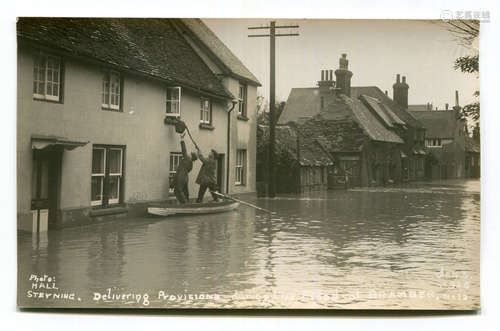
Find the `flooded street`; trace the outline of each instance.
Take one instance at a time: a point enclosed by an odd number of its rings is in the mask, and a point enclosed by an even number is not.
[[[455,180],[412,184],[387,188],[367,188],[302,195],[287,195],[269,199],[246,195],[243,199],[275,212],[270,215],[242,205],[238,210],[222,214],[160,218],[148,217],[113,221],[96,225],[50,231],[37,237],[24,233],[19,235],[18,253],[19,273],[19,303],[33,306],[162,308],[183,307],[244,308],[266,308],[419,309],[467,309],[479,307],[480,187],[479,181]],[[56,288],[33,288],[32,275],[52,277]],[[74,294],[73,298],[35,298],[33,292]]]

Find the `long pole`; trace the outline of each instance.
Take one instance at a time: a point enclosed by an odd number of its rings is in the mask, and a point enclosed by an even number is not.
[[[275,130],[276,122],[275,99],[275,37],[292,36],[298,36],[298,33],[276,33],[276,29],[290,28],[291,29],[300,27],[297,25],[288,25],[276,26],[276,21],[271,21],[269,26],[249,27],[250,30],[265,29],[269,29],[269,34],[252,34],[247,37],[270,37],[270,93],[269,108],[270,126],[268,150],[268,162],[267,166],[268,174],[268,181],[269,185],[267,193],[268,197],[275,197],[276,191],[275,143]]]
[[[243,204],[247,205],[256,209],[259,210],[272,214],[275,214],[275,212],[259,207],[255,205],[242,200],[237,199],[228,195],[220,193],[220,192],[213,191],[212,193],[218,196],[226,198]]]
[[[270,99],[269,103],[270,109],[270,133],[269,140],[268,163],[269,185],[269,189],[268,196],[274,199],[276,192],[275,151],[275,21],[271,21],[270,24]]]

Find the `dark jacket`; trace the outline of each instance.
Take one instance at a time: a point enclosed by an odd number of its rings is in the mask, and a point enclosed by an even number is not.
[[[198,175],[196,181],[197,184],[202,185],[207,185],[216,184],[217,180],[215,175],[216,167],[216,160],[214,159],[206,158],[202,156],[204,155],[199,154],[199,158],[202,163],[202,167],[201,167]]]
[[[187,153],[185,142],[181,139],[181,144],[182,154],[183,156],[176,170],[176,173],[174,177],[173,185],[181,185],[181,186],[187,183],[188,181],[188,175],[191,170],[192,170],[193,166],[193,162],[191,158]]]

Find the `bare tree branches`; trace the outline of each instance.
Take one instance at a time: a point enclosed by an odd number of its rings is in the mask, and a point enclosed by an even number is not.
[[[441,25],[450,32],[454,35],[458,43],[465,47],[470,48],[478,37],[480,30],[480,24],[479,20],[450,20],[448,21],[441,21],[439,24]]]

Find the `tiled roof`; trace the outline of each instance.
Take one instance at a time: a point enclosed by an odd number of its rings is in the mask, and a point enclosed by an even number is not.
[[[294,159],[297,160],[297,136],[298,138],[298,144],[300,148],[300,153],[299,151],[300,158],[299,163],[303,166],[323,166],[332,165],[333,162],[328,155],[314,139],[313,137],[302,134],[297,128],[285,125],[278,125],[275,131],[276,142],[275,146],[278,151],[285,152]],[[269,126],[259,125],[259,134],[262,134],[261,140],[266,140],[269,133]]]
[[[367,107],[371,109],[373,113],[377,115],[382,120],[384,125],[390,128],[394,128],[398,125],[403,125],[407,124],[399,118],[387,105],[385,105],[377,99],[366,95],[362,95],[358,98],[364,102]]]
[[[426,138],[454,138],[457,124],[456,112],[452,110],[450,111],[418,111],[412,112],[412,115],[418,119],[423,125],[426,129]]]
[[[385,127],[366,107],[359,99],[352,99],[345,96],[342,96],[345,102],[350,105],[350,107],[355,115],[361,127],[370,138],[375,141],[387,142],[396,143],[405,143],[397,134],[390,130]]]
[[[278,123],[285,124],[291,121],[300,123],[314,116],[320,112],[320,105],[319,88],[315,87],[311,88],[292,88],[282,115]],[[366,87],[351,87],[351,99],[357,99],[362,95],[377,99],[378,103],[382,105],[385,114],[395,114],[391,120],[397,124],[401,120],[405,125],[418,128],[423,126],[417,119],[387,96],[377,86],[368,86]]]
[[[421,128],[422,124],[413,116],[407,110],[400,106],[390,98],[376,86],[364,86],[362,87],[351,87],[351,97],[356,98],[362,95],[367,95],[377,99],[383,104],[385,105],[402,120],[409,126],[417,128]]]
[[[413,111],[427,111],[432,110],[432,105],[426,104],[415,104],[413,105],[408,105],[408,111],[412,112]],[[431,109],[428,108],[430,107]]]
[[[279,123],[285,124],[291,121],[298,122],[302,122],[318,114],[320,110],[319,88],[292,88],[286,103],[284,110],[279,119]]]
[[[173,25],[173,19],[106,18],[19,18],[17,25],[17,34],[20,39],[44,45],[61,52],[82,58],[91,58],[123,69],[132,71],[163,80],[202,92],[213,94],[220,97],[231,98],[232,96],[223,86],[203,61]]]
[[[359,153],[367,139],[366,135],[357,122],[347,118],[342,119],[338,118],[333,118],[324,113],[321,113],[308,120],[301,124],[295,124],[296,128],[301,131],[302,136],[309,137],[320,144],[319,145],[330,153],[344,152]]]
[[[300,124],[306,123],[320,114],[322,118],[332,123],[335,121],[341,121],[351,119],[356,121],[360,127],[370,139],[377,141],[397,143],[404,143],[398,135],[382,124],[382,119],[378,119],[374,113],[358,98],[351,98],[340,94],[335,103],[327,105],[321,113],[317,88],[294,88],[291,92],[283,112],[279,120],[282,124],[293,122]],[[383,108],[377,105],[379,111],[389,123],[402,120],[388,108]]]
[[[180,20],[196,35],[196,37],[221,61],[231,73],[248,80],[260,86],[260,82],[231,51],[200,19],[192,18],[184,18]]]

